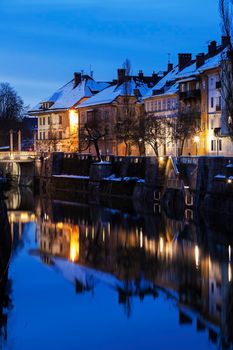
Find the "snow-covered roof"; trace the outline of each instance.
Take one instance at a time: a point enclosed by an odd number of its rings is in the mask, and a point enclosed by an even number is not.
[[[90,77],[86,75],[82,77],[81,81],[76,87],[74,84],[74,79],[69,82],[63,86],[55,92],[48,98],[43,100],[33,108],[30,112],[42,112],[45,110],[41,108],[43,102],[52,102],[51,106],[45,111],[54,110],[67,109],[71,108],[81,101],[84,98],[89,98],[98,92],[109,86],[109,83],[101,82],[96,82]]]
[[[154,95],[144,98],[144,100],[149,100],[155,97],[164,97],[176,94],[179,90],[179,86],[178,83],[173,84],[171,87],[170,87],[163,93]]]
[[[130,81],[120,84],[115,84],[108,87],[103,90],[80,104],[79,105],[78,107],[86,107],[98,105],[103,104],[108,104],[113,102],[117,97],[126,95],[134,96],[134,89],[138,89],[141,95],[141,96],[145,96],[148,92],[149,90],[148,85],[144,83],[137,79],[132,78]]]
[[[173,81],[175,82],[178,71],[178,65],[175,67],[162,78],[153,88],[149,89],[148,93],[144,96],[144,100],[153,96],[154,96],[153,90],[160,90],[165,89],[166,85],[167,84]],[[173,85],[173,88],[175,88],[173,84],[171,87],[167,86],[167,90],[165,94],[167,94],[169,90],[170,92],[171,95],[171,93],[170,88],[171,90]],[[175,93],[174,91],[173,93]],[[161,93],[160,95],[162,95]]]
[[[193,76],[199,75],[201,73],[208,70],[216,68],[220,65],[222,58],[227,49],[224,49],[224,50],[220,52],[216,55],[207,59],[203,65],[198,68],[196,68],[196,62],[195,62],[182,70],[182,71],[177,74],[177,79],[182,79],[182,80],[188,77]]]

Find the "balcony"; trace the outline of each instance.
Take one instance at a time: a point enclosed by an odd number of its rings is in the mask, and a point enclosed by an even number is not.
[[[182,100],[197,99],[201,97],[201,91],[200,89],[197,89],[188,91],[180,92],[179,94],[180,100]]]

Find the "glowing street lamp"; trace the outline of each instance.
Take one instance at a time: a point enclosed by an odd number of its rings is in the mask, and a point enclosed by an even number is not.
[[[198,154],[198,144],[200,140],[199,136],[195,136],[194,138],[194,142],[196,145],[196,157]]]

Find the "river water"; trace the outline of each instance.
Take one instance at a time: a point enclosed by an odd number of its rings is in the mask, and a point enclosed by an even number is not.
[[[0,295],[1,307],[0,320],[2,349],[98,349],[102,350],[129,349],[230,349],[233,332],[233,305],[232,254],[233,240],[231,218],[218,219],[211,217],[206,218],[189,211],[182,214],[162,212],[160,207],[156,205],[150,212],[136,210],[134,203],[98,203],[81,198],[76,203],[65,200],[53,200],[46,198],[34,198],[30,191],[22,193],[18,190],[12,190],[6,197],[12,242],[12,252],[8,271],[6,263],[6,282]]]

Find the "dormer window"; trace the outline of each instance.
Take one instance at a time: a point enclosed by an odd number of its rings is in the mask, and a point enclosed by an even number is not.
[[[44,109],[49,109],[53,104],[54,103],[49,101],[47,102],[42,102],[41,104],[41,108]]]

